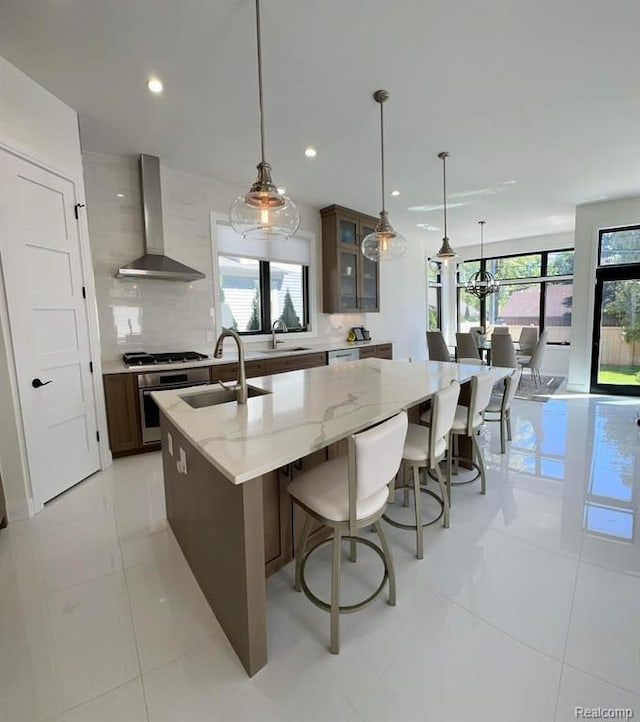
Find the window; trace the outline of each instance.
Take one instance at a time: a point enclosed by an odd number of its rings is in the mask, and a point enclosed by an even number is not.
[[[442,289],[440,271],[441,271],[440,264],[434,261],[427,261],[427,330],[436,330],[441,328],[441,303]]]
[[[221,326],[233,328],[241,334],[253,334],[268,333],[276,320],[283,320],[289,331],[306,331],[308,326],[308,267],[301,264],[267,261],[226,254],[219,254]]]
[[[535,327],[541,332],[546,328],[549,333],[548,343],[565,344],[570,343],[573,286],[572,282],[574,251],[569,249],[560,251],[548,251],[518,255],[467,261],[462,265],[458,285],[458,325],[461,331],[468,331],[471,326],[484,326],[489,334],[495,326],[508,326],[512,337],[517,340],[523,327]],[[482,267],[499,279],[499,291],[481,301],[472,295],[465,292],[464,286],[467,279]]]
[[[309,331],[311,310],[310,270],[315,260],[313,235],[302,234],[288,239],[286,243],[276,243],[248,241],[234,231],[225,218],[211,214],[213,250],[217,263],[216,283],[218,297],[216,305],[217,325],[229,327],[244,335],[270,334],[273,323],[278,320],[283,321],[290,332]]]
[[[599,264],[601,266],[617,265],[635,263],[640,263],[640,225],[626,228],[607,230],[600,231],[600,241]]]

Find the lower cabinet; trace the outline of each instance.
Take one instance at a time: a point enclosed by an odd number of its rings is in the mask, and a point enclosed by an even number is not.
[[[104,375],[103,378],[110,447],[113,455],[129,453],[142,448],[142,439],[140,423],[138,391],[135,374],[130,373]]]
[[[313,353],[296,356],[289,356],[282,358],[270,358],[266,360],[266,374],[269,375],[291,371],[327,365],[327,356],[326,352],[320,352],[318,353]]]
[[[210,366],[210,377],[211,383],[236,381],[239,375],[237,363]],[[251,360],[245,362],[245,370],[247,378],[253,378],[266,375],[265,360]]]

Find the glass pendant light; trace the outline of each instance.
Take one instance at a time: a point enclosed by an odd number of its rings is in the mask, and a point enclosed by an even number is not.
[[[480,269],[476,272],[472,274],[466,284],[466,291],[479,299],[483,299],[492,293],[496,293],[499,289],[499,285],[494,276],[489,272],[482,268],[483,256],[483,228],[486,221],[478,221],[481,231],[481,242]]]
[[[381,155],[382,210],[380,214],[380,220],[376,227],[375,231],[364,238],[361,245],[362,255],[374,262],[398,259],[407,251],[407,242],[404,236],[393,229],[389,222],[388,214],[385,208],[384,147],[383,104],[390,97],[387,90],[377,90],[373,95],[375,101],[380,104]]]
[[[438,153],[438,157],[442,159],[443,165],[443,201],[444,223],[444,236],[442,240],[442,244],[434,259],[446,266],[453,261],[457,261],[459,257],[451,247],[447,233],[447,204],[446,181],[446,159],[450,154],[445,151]]]
[[[278,190],[271,177],[271,165],[265,161],[265,139],[263,101],[261,41],[259,0],[255,1],[256,14],[257,46],[261,161],[257,166],[258,174],[257,179],[246,194],[235,199],[230,205],[229,218],[233,229],[249,240],[284,240],[296,233],[300,222],[299,213],[293,201]]]

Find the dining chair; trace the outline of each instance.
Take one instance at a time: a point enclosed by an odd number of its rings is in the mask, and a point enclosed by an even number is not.
[[[528,368],[532,379],[537,387],[541,379],[540,371],[545,354],[548,335],[548,331],[545,329],[540,336],[530,356],[524,355],[517,355],[517,362],[524,368]]]
[[[534,348],[538,340],[538,327],[522,327],[518,342],[519,348],[520,355],[530,355]]]
[[[449,386],[432,395],[429,413],[430,426],[409,423],[402,456],[402,466],[404,474],[404,489],[408,489],[406,473],[409,468],[412,472],[415,519],[415,524],[400,523],[390,516],[388,507],[382,518],[393,526],[407,530],[416,530],[416,554],[418,559],[423,559],[423,527],[434,522],[423,522],[422,517],[420,493],[426,493],[438,499],[442,503],[445,529],[449,527],[449,492],[450,464],[448,464],[447,479],[443,477],[440,465],[449,446],[450,431],[456,412],[460,389],[460,384],[454,380]],[[425,469],[435,473],[440,487],[441,499],[420,483],[420,469]],[[394,491],[403,489],[398,487]]]
[[[429,360],[448,362],[452,360],[444,338],[441,331],[427,331],[426,334],[427,344]]]
[[[495,326],[492,331],[492,335],[495,334],[510,334],[510,328],[507,326]]]
[[[477,343],[472,333],[464,333],[456,332],[456,359],[465,358],[476,358],[480,360],[481,358]]]
[[[287,487],[292,499],[306,514],[295,558],[295,589],[303,592],[312,603],[330,614],[330,651],[336,655],[339,651],[339,617],[341,613],[354,612],[366,607],[382,593],[388,580],[389,588],[389,605],[396,606],[395,576],[392,557],[380,519],[385,512],[391,487],[401,463],[408,424],[406,410],[387,420],[348,438],[348,454],[332,459],[301,474]],[[384,577],[376,591],[361,602],[345,605],[340,605],[340,574],[342,553],[341,544],[343,540],[363,544],[370,548],[381,558],[384,565]],[[312,594],[306,582],[304,574],[307,560],[314,551],[327,543],[332,543],[331,594],[329,603]],[[333,536],[320,542],[307,551],[306,546],[312,523],[314,519],[333,530]],[[357,536],[358,529],[372,525],[377,532],[380,546],[366,538]],[[355,561],[353,550],[351,559]]]
[[[500,434],[501,454],[504,454],[506,450],[506,439],[512,441],[511,419],[510,415],[511,405],[518,387],[523,368],[518,367],[505,379],[500,381],[496,386],[502,385],[499,393],[493,391],[488,405],[484,412],[484,420],[488,422],[500,422]]]
[[[518,363],[515,348],[510,334],[493,334],[491,340],[491,362],[493,366],[512,368],[518,368]]]

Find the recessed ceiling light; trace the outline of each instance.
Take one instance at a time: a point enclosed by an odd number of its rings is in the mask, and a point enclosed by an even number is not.
[[[122,193],[117,193],[116,196],[118,198],[123,198],[126,196]]]
[[[315,157],[317,155],[317,151],[312,147],[309,147],[305,149],[305,156],[311,158]]]
[[[503,182],[503,185],[509,185],[516,184],[516,180],[508,180]]]
[[[441,229],[428,223],[417,223],[416,226],[417,227],[423,230],[432,231],[438,231]]]
[[[400,195],[400,191],[398,190],[393,190],[390,195],[394,197],[396,197]]]
[[[278,187],[277,190],[278,193],[282,195],[284,195],[286,192],[286,188],[284,187]]]
[[[155,78],[150,78],[147,84],[148,89],[154,94],[158,94],[162,93],[163,89],[163,83],[159,79]]]

